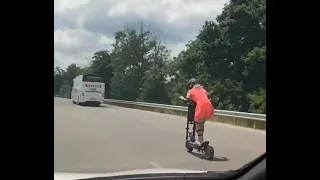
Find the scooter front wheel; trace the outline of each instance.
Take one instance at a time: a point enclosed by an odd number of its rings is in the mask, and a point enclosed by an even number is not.
[[[187,141],[185,144],[186,149],[188,153],[191,153],[193,149]]]

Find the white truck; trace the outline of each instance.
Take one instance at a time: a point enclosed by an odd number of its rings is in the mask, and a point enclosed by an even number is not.
[[[78,105],[84,104],[88,104],[95,105],[99,106],[104,103],[104,99],[105,85],[103,78],[99,76],[93,75],[78,75],[73,81],[73,85],[71,95],[72,102],[75,104],[80,104]]]

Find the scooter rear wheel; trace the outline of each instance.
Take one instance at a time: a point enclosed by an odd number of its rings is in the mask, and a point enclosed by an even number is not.
[[[207,160],[212,160],[214,156],[214,148],[210,146],[207,146],[207,147],[204,152],[204,155]]]

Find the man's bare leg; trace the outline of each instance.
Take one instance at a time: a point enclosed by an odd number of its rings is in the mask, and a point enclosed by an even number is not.
[[[204,140],[203,136],[204,132],[204,123],[198,123],[197,121],[196,126],[196,132],[198,137],[198,141],[200,145],[203,144]]]
[[[196,130],[198,137],[198,141],[201,146],[204,142],[204,135],[203,137],[204,131],[204,123],[209,119],[205,118],[207,119],[202,119],[198,121],[194,124],[196,124]]]

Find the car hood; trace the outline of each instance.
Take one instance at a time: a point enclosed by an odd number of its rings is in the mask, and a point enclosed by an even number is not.
[[[197,171],[181,169],[141,169],[137,170],[125,171],[110,173],[54,173],[54,180],[72,180],[89,178],[100,177],[108,177],[126,175],[146,174],[165,173],[205,173],[208,171]]]

